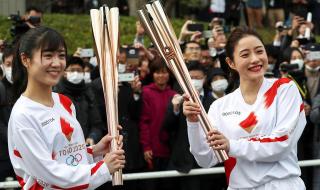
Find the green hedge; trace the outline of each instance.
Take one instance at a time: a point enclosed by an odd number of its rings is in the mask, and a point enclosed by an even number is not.
[[[91,32],[90,19],[89,15],[77,15],[55,14],[45,14],[44,19],[44,25],[54,28],[63,34],[66,40],[68,46],[69,52],[74,52],[77,47],[91,47],[93,43],[92,36]],[[128,44],[132,43],[135,33],[135,21],[138,19],[134,17],[130,17],[120,16],[120,40],[121,44]],[[11,39],[9,29],[11,26],[11,22],[7,18],[2,16],[0,19],[0,39]],[[257,30],[261,35],[266,43],[270,43],[272,40],[274,34],[273,30],[267,28],[263,30]],[[176,34],[178,34],[185,20],[178,19],[174,19],[172,22]]]

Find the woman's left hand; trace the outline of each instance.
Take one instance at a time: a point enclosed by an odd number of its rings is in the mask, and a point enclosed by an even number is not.
[[[215,150],[225,150],[228,154],[230,147],[229,140],[220,132],[215,129],[208,131],[207,139],[210,146],[211,147]]]

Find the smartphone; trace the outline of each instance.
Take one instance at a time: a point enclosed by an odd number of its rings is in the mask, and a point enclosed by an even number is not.
[[[94,50],[91,48],[87,48],[89,49],[81,49],[80,54],[80,56],[81,58],[86,57],[93,57],[94,55]]]
[[[140,49],[131,47],[126,49],[127,60],[127,64],[131,66],[129,67],[137,67],[139,64],[139,50]]]
[[[206,30],[202,32],[202,37],[208,39],[214,36],[213,35],[213,34],[211,30]]]
[[[204,25],[199,23],[194,23],[196,24],[189,24],[187,25],[187,29],[190,31],[198,31],[202,32],[204,29]]]
[[[130,82],[134,80],[135,74],[133,73],[122,73],[118,75],[118,81],[121,82]]]

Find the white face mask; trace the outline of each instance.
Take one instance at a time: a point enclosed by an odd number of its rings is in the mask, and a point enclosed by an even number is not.
[[[320,66],[318,66],[314,68],[310,67],[309,65],[305,65],[306,69],[307,70],[311,72],[318,72],[320,70]]]
[[[228,85],[228,81],[225,79],[222,79],[214,81],[211,83],[212,90],[216,92],[223,92],[227,89]]]
[[[124,73],[126,70],[126,64],[123,64],[119,63],[118,66],[118,72],[120,73]]]
[[[2,59],[3,53],[0,52],[0,64],[2,64]]]
[[[275,64],[268,64],[268,71],[273,71],[275,66]]]
[[[297,64],[299,68],[297,69],[301,70],[302,69],[304,64],[304,60],[302,59],[294,59],[296,60],[292,60],[291,59],[290,64]]]
[[[11,85],[13,83],[12,76],[12,67],[5,67],[3,66],[4,71],[5,75],[5,76],[9,83],[10,81]]]
[[[91,83],[91,73],[89,72],[85,72],[84,75],[84,79],[86,84],[89,83]]]
[[[209,53],[211,57],[215,57],[217,54],[217,50],[214,48],[209,48]]]
[[[89,63],[95,67],[97,66],[97,58],[95,57],[91,57],[89,61]]]
[[[198,92],[201,92],[203,88],[204,79],[192,79],[192,83],[194,87],[195,87]]]
[[[67,80],[72,83],[75,84],[79,84],[84,78],[84,74],[81,72],[67,72]]]

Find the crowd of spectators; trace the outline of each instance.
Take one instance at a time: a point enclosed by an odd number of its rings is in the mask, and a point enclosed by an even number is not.
[[[182,91],[179,85],[154,46],[145,44],[146,33],[141,24],[137,20],[136,25],[136,35],[131,44],[122,44],[118,56],[119,87],[118,102],[119,122],[122,127],[121,132],[124,138],[124,149],[126,153],[126,166],[123,173],[151,171],[176,170],[183,173],[188,173],[191,169],[199,167],[189,150],[186,119],[182,112]],[[269,23],[276,32],[273,42],[265,45],[269,63],[265,78],[276,78],[287,77],[295,82],[305,103],[305,109],[308,122],[299,142],[298,153],[299,160],[320,159],[320,44],[316,42],[313,32],[319,30],[319,21],[314,20],[319,17],[314,14],[312,23],[305,19],[311,5],[317,10],[320,6],[316,1],[294,0],[290,3],[290,14],[285,17],[285,11],[286,1],[270,0],[265,4],[260,0],[247,0],[246,3],[249,25],[254,28],[263,28],[263,6],[267,5]],[[197,90],[204,108],[208,111],[211,103],[238,88],[238,79],[227,65],[225,61],[225,48],[228,34],[226,29],[240,24],[240,7],[243,2],[239,1],[211,1],[210,9],[215,17],[210,21],[208,30],[203,30],[198,23],[188,20],[184,24],[179,35],[179,40],[186,64],[194,86]],[[99,74],[99,67],[92,49],[78,48],[76,52],[68,57],[64,76],[54,91],[68,96],[75,106],[78,120],[83,130],[87,144],[93,145],[97,142],[108,132],[106,126],[107,120],[102,86]],[[7,128],[14,97],[12,86],[12,61],[14,57],[14,45],[9,45],[4,41],[0,39],[0,54],[1,60],[0,81],[0,181],[4,181],[9,176],[15,176],[8,156],[7,139]],[[199,177],[187,177],[163,180],[153,180],[125,182],[125,189],[192,189],[226,189],[227,185],[224,175],[210,175]],[[320,189],[320,167],[302,169],[302,177],[308,189]]]

